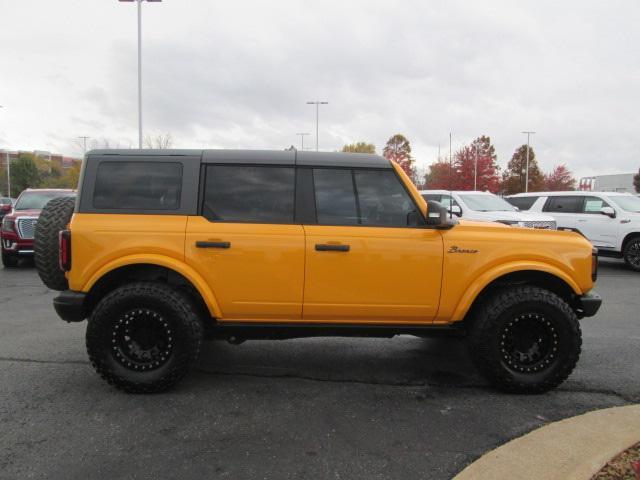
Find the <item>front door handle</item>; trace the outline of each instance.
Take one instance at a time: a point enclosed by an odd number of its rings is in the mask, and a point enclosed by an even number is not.
[[[196,247],[199,248],[219,248],[226,249],[230,248],[231,244],[230,242],[224,241],[196,241]]]
[[[318,251],[332,251],[347,252],[351,249],[349,245],[324,244],[316,244],[315,246],[315,250]]]

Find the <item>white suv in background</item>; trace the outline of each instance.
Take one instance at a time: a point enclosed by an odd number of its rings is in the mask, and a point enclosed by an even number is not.
[[[567,191],[569,192],[542,192],[519,194],[507,197],[508,201],[523,210],[534,212],[543,212],[555,218],[559,229],[570,230],[579,232],[598,248],[600,255],[624,258],[627,265],[636,271],[640,271],[640,198],[627,193],[605,192]]]
[[[422,190],[421,194],[425,200],[434,200],[440,202],[452,213],[467,220],[482,221],[492,221],[514,226],[544,229],[556,229],[556,222],[551,216],[535,213],[521,211],[501,198],[489,192],[473,191]]]

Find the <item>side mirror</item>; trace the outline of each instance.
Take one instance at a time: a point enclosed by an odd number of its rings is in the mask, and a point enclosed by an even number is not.
[[[452,213],[458,216],[458,217],[462,216],[462,211],[460,206],[456,205],[452,205],[449,210]]]
[[[448,209],[438,202],[431,200],[427,202],[427,226],[429,226],[438,229],[450,229],[458,223],[456,219],[451,218]]]
[[[610,218],[614,218],[616,217],[616,213],[614,209],[611,207],[610,207],[606,206],[608,207],[603,207],[600,211],[601,214],[609,216]]]

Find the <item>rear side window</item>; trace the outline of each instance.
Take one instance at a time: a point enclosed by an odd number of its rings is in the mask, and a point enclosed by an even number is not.
[[[123,209],[152,210],[177,210],[180,206],[180,202],[182,179],[182,167],[181,163],[163,162],[105,162],[99,164],[95,184],[93,200],[93,208],[113,210]]]
[[[294,223],[294,203],[295,171],[293,167],[240,165],[209,165],[206,170],[203,216],[211,221],[229,222],[266,223]]]
[[[546,212],[565,213],[582,213],[583,197],[579,196],[556,196],[554,197],[549,197],[542,210]]]
[[[519,197],[505,198],[509,203],[523,211],[529,210],[538,199],[540,197],[534,196],[528,196],[526,197]]]
[[[358,225],[404,227],[411,225],[415,225],[418,215],[409,215],[417,212],[415,205],[393,171],[368,170],[328,169],[314,169],[313,173],[316,202],[317,220],[318,224],[333,225]]]

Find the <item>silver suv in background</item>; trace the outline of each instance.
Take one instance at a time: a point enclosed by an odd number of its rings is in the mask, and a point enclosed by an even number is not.
[[[522,210],[550,215],[554,217],[559,229],[576,231],[588,239],[599,250],[599,255],[622,258],[630,268],[640,272],[640,198],[629,193],[576,191],[564,192],[541,192],[516,194],[505,199]]]
[[[552,217],[542,214],[521,211],[500,197],[489,192],[475,191],[420,190],[421,195],[428,201],[433,200],[438,201],[452,213],[467,220],[482,221],[493,221],[513,226],[556,230],[556,222]]]

